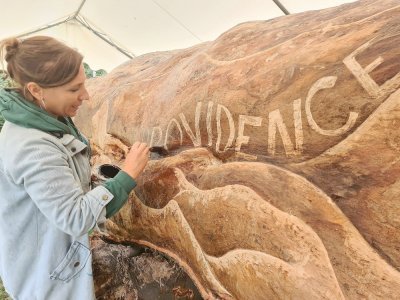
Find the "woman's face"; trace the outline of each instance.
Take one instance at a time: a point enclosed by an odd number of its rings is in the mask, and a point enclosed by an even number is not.
[[[66,84],[58,87],[50,88],[43,88],[43,97],[44,103],[39,103],[41,107],[45,109],[48,112],[56,116],[67,116],[72,117],[76,115],[78,109],[84,100],[89,100],[89,95],[85,87],[85,83],[86,77],[83,65],[81,65],[80,69],[77,75],[73,80]]]

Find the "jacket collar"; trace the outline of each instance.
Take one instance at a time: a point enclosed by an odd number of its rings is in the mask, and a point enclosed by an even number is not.
[[[15,124],[28,128],[33,128],[53,134],[61,136],[64,134],[71,134],[80,139],[81,139],[78,131],[69,117],[64,118],[64,122],[52,116],[30,101],[22,97],[18,91],[10,89],[4,89],[0,91],[0,113],[3,115],[4,119]]]

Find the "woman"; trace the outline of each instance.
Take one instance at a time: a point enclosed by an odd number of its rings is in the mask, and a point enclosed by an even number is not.
[[[7,291],[13,299],[57,300],[68,299],[95,299],[88,232],[114,214],[123,206],[148,160],[149,149],[146,144],[137,142],[132,147],[119,173],[103,185],[90,190],[89,143],[76,128],[71,119],[84,101],[90,99],[85,87],[85,74],[82,62],[83,57],[77,51],[50,37],[38,36],[21,41],[15,38],[0,41],[0,57],[5,59],[9,76],[18,84],[19,90],[1,90],[0,95],[0,110],[6,121],[0,135],[0,274]]]

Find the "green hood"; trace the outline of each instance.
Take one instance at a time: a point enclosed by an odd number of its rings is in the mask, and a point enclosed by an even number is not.
[[[15,124],[28,128],[33,128],[56,135],[71,134],[83,141],[84,140],[80,135],[78,131],[69,117],[65,118],[65,123],[50,115],[39,107],[38,106],[22,97],[16,90],[1,89],[0,92],[0,113],[3,115],[4,119]]]

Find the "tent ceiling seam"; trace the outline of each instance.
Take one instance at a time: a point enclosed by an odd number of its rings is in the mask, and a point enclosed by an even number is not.
[[[115,48],[120,52],[126,56],[130,58],[132,58],[136,56],[135,54],[129,51],[124,49],[116,44],[106,33],[100,32],[94,29],[90,24],[82,15],[77,15],[74,19],[78,22],[84,27],[90,31],[105,42]]]
[[[82,0],[82,1],[76,12],[74,13],[73,18],[76,19],[76,18],[80,13],[80,12],[82,9],[86,1],[87,0]]]
[[[19,38],[39,32],[56,26],[60,25],[64,23],[66,23],[74,19],[74,18],[71,17],[71,15],[64,20],[56,23],[50,24],[48,24],[36,29],[16,36]]]
[[[201,42],[203,42],[204,41],[193,32],[184,24],[176,17],[173,15],[166,9],[162,6],[156,1],[154,0],[150,0],[155,4],[162,10],[167,14],[176,22],[193,36],[198,40]]]

